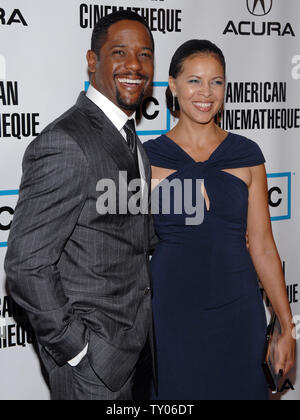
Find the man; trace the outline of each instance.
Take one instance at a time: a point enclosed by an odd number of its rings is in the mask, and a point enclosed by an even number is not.
[[[123,214],[119,211],[115,214],[105,213],[99,204],[99,181],[106,179],[113,180],[116,186],[116,197],[119,197],[119,179],[140,179],[140,173],[149,187],[151,178],[149,161],[135,132],[133,121],[135,111],[139,106],[147,89],[152,85],[154,61],[154,42],[149,28],[141,17],[131,12],[118,12],[100,20],[93,31],[92,48],[87,54],[91,85],[87,93],[81,93],[76,105],[45,129],[37,139],[31,143],[24,156],[20,196],[11,230],[5,266],[10,294],[18,304],[26,310],[37,337],[42,359],[49,374],[52,400],[107,399],[132,399],[132,390],[136,368],[142,353],[146,352],[148,342],[153,349],[151,301],[151,289],[148,252],[152,226],[149,214]]]

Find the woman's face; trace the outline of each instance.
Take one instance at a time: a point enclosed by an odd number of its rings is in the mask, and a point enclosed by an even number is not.
[[[207,53],[199,53],[187,58],[184,63],[182,71],[176,79],[170,77],[169,84],[173,95],[177,96],[180,106],[181,118],[187,118],[197,123],[203,124],[207,124],[215,120],[214,118],[223,105],[225,92],[225,82],[224,69],[220,61],[215,55]]]

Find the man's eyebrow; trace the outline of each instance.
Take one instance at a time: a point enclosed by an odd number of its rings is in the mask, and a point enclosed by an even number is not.
[[[110,49],[119,48],[125,48],[126,46],[127,45],[118,44],[114,44],[116,45],[112,45],[110,48]]]
[[[142,49],[148,50],[152,52],[153,54],[153,48],[147,47],[142,47]]]
[[[110,49],[119,48],[125,48],[128,46],[124,44],[114,44],[116,45],[112,45],[110,48]],[[148,50],[152,52],[153,54],[153,49],[150,47],[143,46],[142,48],[141,46],[141,49],[146,50]]]

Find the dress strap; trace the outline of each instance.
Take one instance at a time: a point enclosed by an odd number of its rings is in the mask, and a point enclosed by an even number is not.
[[[151,165],[163,168],[168,169],[178,170],[187,165],[191,163],[189,159],[176,148],[175,147],[171,147],[165,136],[162,136],[156,139],[148,141],[143,144],[149,159]]]

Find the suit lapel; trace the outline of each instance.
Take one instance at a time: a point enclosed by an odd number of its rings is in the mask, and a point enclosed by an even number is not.
[[[120,171],[126,171],[128,175],[129,180],[135,177],[135,165],[133,156],[124,138],[100,108],[95,105],[92,101],[87,98],[84,91],[80,95],[76,105],[83,111],[97,132],[97,136],[101,144],[117,165]]]
[[[138,137],[137,142],[138,149],[141,155],[145,173],[145,180],[147,184],[148,188],[148,192],[150,193],[151,189],[151,168],[149,160],[144,148],[141,142]]]
[[[101,109],[94,104],[91,100],[87,98],[85,92],[82,92],[79,97],[76,106],[80,108],[86,115],[96,130],[102,145],[117,165],[120,171],[127,171],[128,179],[134,178],[134,171],[135,165],[133,156],[124,138],[107,117]],[[149,191],[151,191],[151,169],[150,162],[139,138],[138,138],[137,143],[138,149],[142,158],[142,161],[144,166],[146,181]]]

